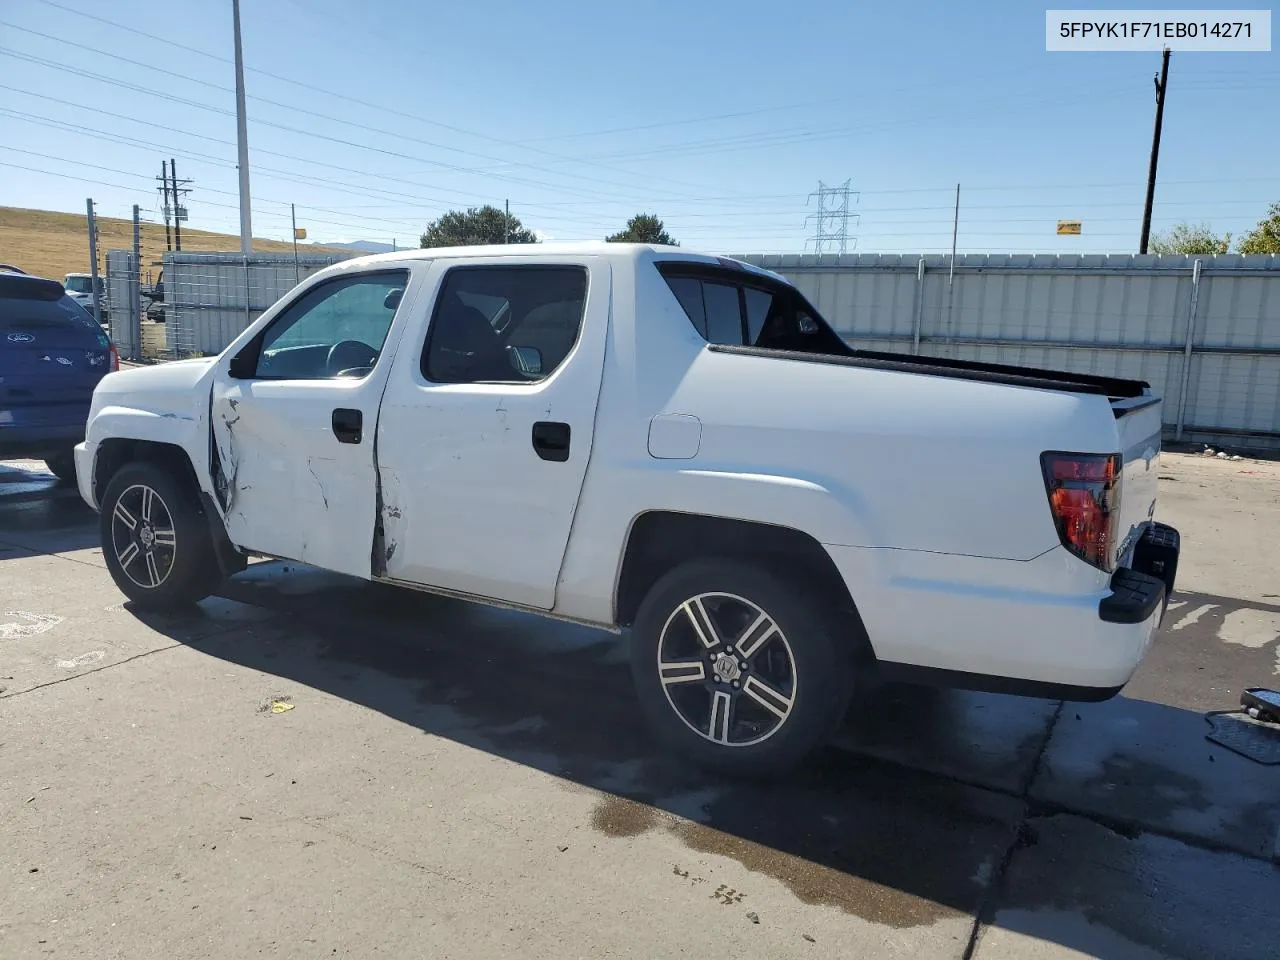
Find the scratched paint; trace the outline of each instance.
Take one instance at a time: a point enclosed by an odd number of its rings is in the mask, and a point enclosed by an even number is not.
[[[6,612],[5,616],[12,619],[8,622],[0,623],[0,640],[22,639],[38,635],[48,631],[63,621],[63,617],[11,610]]]

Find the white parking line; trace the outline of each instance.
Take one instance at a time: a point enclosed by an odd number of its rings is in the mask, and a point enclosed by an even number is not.
[[[1218,606],[1214,604],[1204,604],[1191,611],[1182,617],[1172,628],[1174,630],[1180,630],[1193,625],[1197,622],[1209,611]]]
[[[1276,640],[1280,635],[1280,614],[1273,613],[1247,608],[1242,608],[1226,614],[1222,623],[1217,632],[1218,638],[1225,642],[1258,649]]]
[[[47,631],[63,621],[62,617],[10,610],[5,612],[7,617],[17,617],[20,622],[0,623],[0,640],[7,640],[31,637]]]

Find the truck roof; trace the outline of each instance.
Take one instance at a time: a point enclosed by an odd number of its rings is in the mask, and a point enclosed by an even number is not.
[[[784,282],[790,282],[772,271],[731,258],[692,251],[682,247],[641,243],[622,243],[594,240],[590,241],[552,241],[533,244],[483,245],[425,248],[363,256],[342,261],[334,267],[427,260],[438,258],[470,258],[512,256],[600,256],[615,259],[643,259],[680,260],[726,266]]]

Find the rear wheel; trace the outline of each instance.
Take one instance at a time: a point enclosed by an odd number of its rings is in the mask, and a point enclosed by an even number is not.
[[[76,478],[74,455],[73,450],[69,449],[46,458],[44,461],[48,469],[62,482],[75,482]]]
[[[155,609],[178,607],[193,603],[213,593],[222,579],[206,521],[191,487],[160,465],[149,462],[134,462],[120,469],[110,480],[102,500],[100,518],[102,545],[108,569],[120,590],[139,607]]]
[[[843,716],[852,689],[854,637],[841,637],[823,596],[803,582],[727,559],[687,562],[660,579],[641,603],[632,632],[632,673],[644,711],[659,735],[679,753],[703,766],[736,776],[773,776],[799,764],[827,741]]]

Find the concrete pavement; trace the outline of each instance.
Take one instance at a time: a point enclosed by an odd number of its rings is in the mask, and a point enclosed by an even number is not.
[[[282,563],[256,564],[191,614],[145,619],[125,608],[101,565],[93,516],[33,465],[0,465],[0,797],[0,957],[321,956],[558,957],[759,956],[1266,957],[1280,941],[1280,870],[1270,862],[1280,824],[1280,767],[1262,767],[1204,740],[1203,709],[1232,707],[1240,686],[1274,681],[1280,625],[1268,636],[1280,556],[1280,468],[1164,456],[1161,515],[1184,531],[1181,605],[1125,696],[1101,705],[1083,705],[870,685],[835,746],[800,776],[772,786],[728,783],[693,772],[657,752],[641,724],[615,636],[346,579]]]

